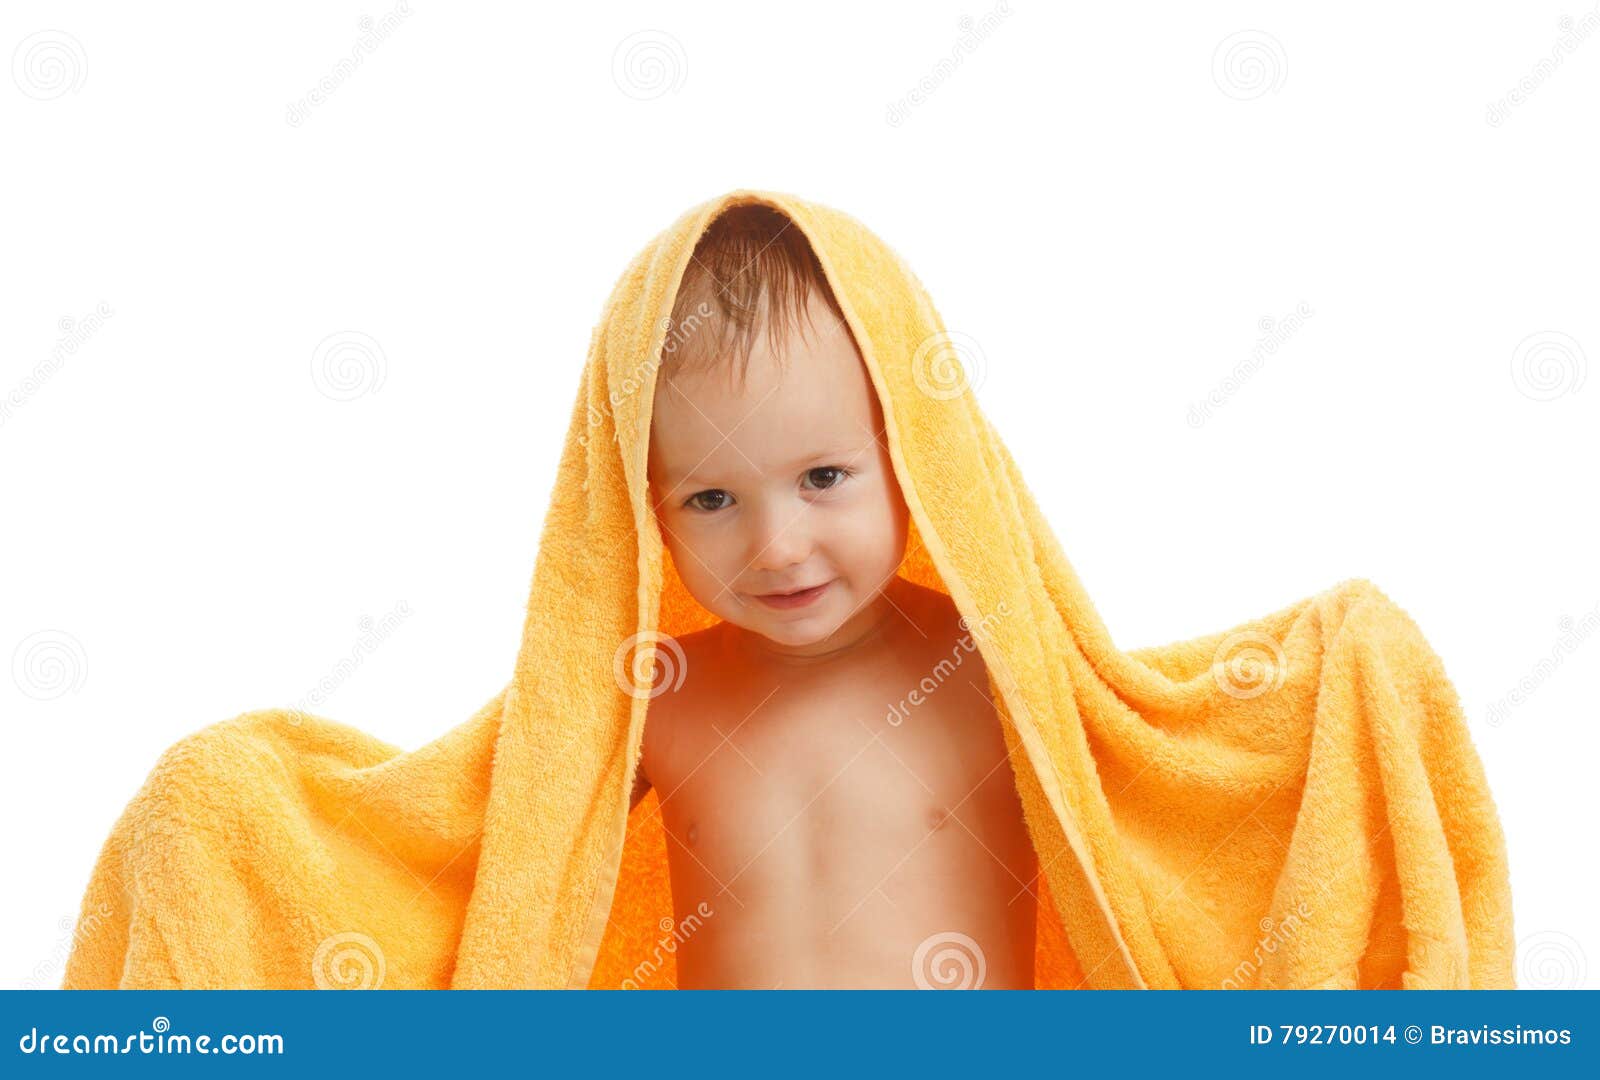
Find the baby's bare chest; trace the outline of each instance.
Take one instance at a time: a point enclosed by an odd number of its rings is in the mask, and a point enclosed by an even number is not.
[[[657,793],[675,859],[721,882],[737,875],[749,883],[763,875],[821,877],[880,872],[885,855],[930,857],[947,847],[1013,846],[1022,829],[1011,769],[996,710],[975,678],[952,678],[912,696],[903,672],[886,675],[719,684],[723,692],[686,695],[652,708],[647,720],[644,767]]]

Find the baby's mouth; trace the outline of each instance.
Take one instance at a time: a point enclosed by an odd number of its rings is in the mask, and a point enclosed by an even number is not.
[[[832,578],[818,585],[792,591],[763,594],[753,594],[756,599],[772,607],[785,609],[807,605],[817,599],[832,582]]]

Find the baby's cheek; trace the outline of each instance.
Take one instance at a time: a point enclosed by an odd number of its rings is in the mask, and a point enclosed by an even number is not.
[[[703,606],[724,605],[729,602],[731,594],[723,589],[725,582],[720,576],[719,553],[706,547],[679,539],[675,541],[674,562],[687,588]]]

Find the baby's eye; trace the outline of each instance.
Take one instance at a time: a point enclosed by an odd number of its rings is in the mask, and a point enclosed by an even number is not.
[[[826,490],[838,485],[850,473],[842,467],[829,467],[820,467],[809,470],[807,475],[821,490]]]
[[[721,489],[711,489],[697,493],[686,500],[685,505],[701,510],[709,512],[721,509],[727,504],[725,500],[729,497],[727,492]],[[709,505],[701,500],[709,499],[714,501],[723,500],[713,505]]]

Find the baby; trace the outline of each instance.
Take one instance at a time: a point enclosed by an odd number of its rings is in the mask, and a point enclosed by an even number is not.
[[[674,908],[680,923],[705,902],[713,912],[677,949],[680,988],[805,988],[934,987],[1033,988],[1037,867],[984,666],[976,650],[920,705],[896,709],[965,636],[950,598],[899,576],[909,514],[892,469],[878,397],[813,250],[787,217],[769,207],[741,206],[722,214],[702,238],[680,286],[654,401],[649,454],[650,493],[662,536],[687,591],[720,622],[680,639],[687,674],[680,687],[650,701],[633,805],[655,787],[666,833]]]

